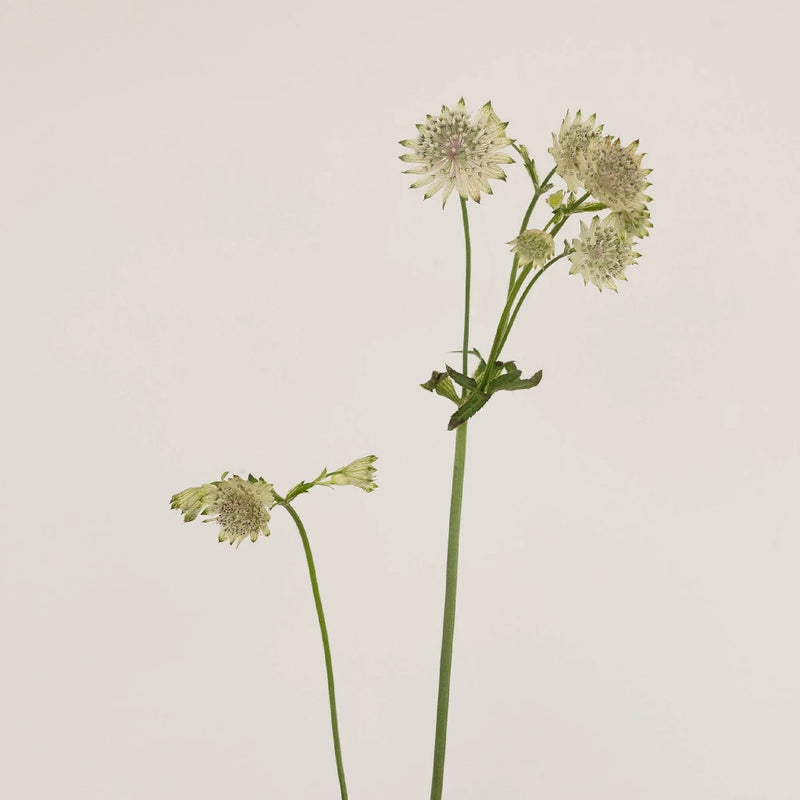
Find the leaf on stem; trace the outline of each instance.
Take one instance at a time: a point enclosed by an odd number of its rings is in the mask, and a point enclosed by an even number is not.
[[[465,422],[484,406],[492,395],[482,392],[474,391],[451,417],[448,426],[448,430],[452,430]]]
[[[540,370],[528,379],[521,379],[521,370],[514,368],[503,375],[491,381],[487,388],[487,392],[492,394],[498,391],[513,391],[526,389],[536,387],[540,382],[544,373]],[[513,362],[507,362],[506,367],[513,366]]]
[[[459,406],[460,400],[451,379],[446,373],[433,371],[431,377],[427,382],[420,384],[421,388],[434,392],[451,400]]]
[[[460,386],[471,391],[476,389],[477,385],[474,379],[459,372],[448,365],[446,365],[447,374]]]

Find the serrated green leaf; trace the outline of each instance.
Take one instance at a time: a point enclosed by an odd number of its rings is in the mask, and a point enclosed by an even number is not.
[[[521,380],[517,385],[511,387],[511,390],[518,390],[532,388],[537,386],[541,382],[543,374],[542,370],[538,370],[531,378]]]
[[[476,390],[477,385],[474,379],[459,372],[448,365],[446,365],[447,374],[452,378],[455,383],[469,390]]]
[[[498,391],[507,390],[512,390],[520,382],[521,376],[521,370],[517,369],[500,376],[491,381],[487,387],[486,391],[490,394]]]
[[[481,392],[474,392],[467,399],[451,417],[448,426],[448,430],[452,430],[465,422],[471,417],[487,403],[491,396],[490,394]]]

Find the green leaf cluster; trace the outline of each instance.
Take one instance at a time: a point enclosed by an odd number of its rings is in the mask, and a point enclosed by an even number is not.
[[[522,378],[522,372],[513,361],[495,361],[490,367],[476,349],[469,352],[479,358],[479,364],[472,376],[467,375],[446,364],[444,372],[434,371],[429,380],[421,385],[422,388],[448,398],[458,406],[449,421],[448,430],[452,430],[465,422],[484,406],[494,394],[500,391],[515,391],[533,388],[539,384],[543,374],[541,369],[529,378]],[[460,397],[456,390],[456,384],[462,389]]]

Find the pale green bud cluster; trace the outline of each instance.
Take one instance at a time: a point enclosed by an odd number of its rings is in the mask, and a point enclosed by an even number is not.
[[[550,234],[538,229],[528,229],[515,239],[507,243],[513,245],[511,251],[517,255],[519,266],[524,268],[529,265],[540,268],[554,255],[554,241]]]
[[[376,468],[371,465],[378,459],[373,454],[352,462],[345,466],[327,474],[328,479],[323,485],[351,485],[362,489],[366,492],[370,492],[377,488],[374,478],[376,474]]]

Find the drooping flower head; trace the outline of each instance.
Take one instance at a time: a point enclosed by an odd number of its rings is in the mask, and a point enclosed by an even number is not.
[[[190,522],[199,515],[208,516],[203,522],[217,522],[220,526],[219,541],[238,545],[248,536],[254,543],[260,534],[269,535],[268,523],[270,519],[269,510],[275,503],[272,485],[250,474],[246,480],[236,475],[227,478],[225,472],[221,480],[184,490],[171,497],[171,508],[179,510],[183,514],[185,522]]]
[[[553,146],[547,150],[553,157],[556,163],[556,172],[565,181],[570,192],[578,192],[584,187],[584,182],[579,161],[579,155],[585,152],[590,142],[597,138],[602,131],[603,126],[595,124],[596,116],[594,115],[583,121],[580,109],[572,120],[569,110],[561,124],[558,136],[552,134]]]
[[[410,148],[412,152],[401,155],[400,160],[419,165],[405,171],[405,174],[422,175],[421,179],[412,184],[411,188],[427,187],[424,197],[428,198],[443,190],[443,208],[454,187],[462,198],[480,202],[480,191],[492,194],[489,179],[505,180],[506,176],[500,164],[513,163],[513,159],[501,151],[513,143],[504,135],[507,123],[501,122],[488,101],[471,121],[462,97],[453,110],[443,105],[439,116],[428,115],[425,122],[416,126],[419,132],[418,138],[399,142],[405,147]]]
[[[507,243],[513,245],[511,252],[517,254],[519,267],[523,267],[532,264],[536,267],[541,267],[554,255],[554,243],[551,235],[541,230],[535,229],[528,229],[514,240]]]
[[[362,489],[368,493],[377,488],[374,478],[376,474],[376,468],[371,465],[378,459],[373,454],[354,461],[347,465],[327,474],[327,485],[352,485]]]
[[[577,159],[585,188],[598,200],[616,212],[633,212],[642,207],[649,198],[643,193],[649,184],[646,177],[652,170],[640,168],[643,154],[637,154],[638,140],[623,148],[619,139],[607,137],[593,139],[584,151],[578,154]]]
[[[609,215],[601,221],[596,215],[589,226],[581,221],[580,237],[572,240],[571,245],[574,250],[569,256],[572,266],[569,274],[579,274],[583,277],[585,285],[590,281],[601,290],[607,288],[617,291],[616,280],[627,280],[624,269],[634,263],[639,254],[633,251],[629,239],[620,235]]]

